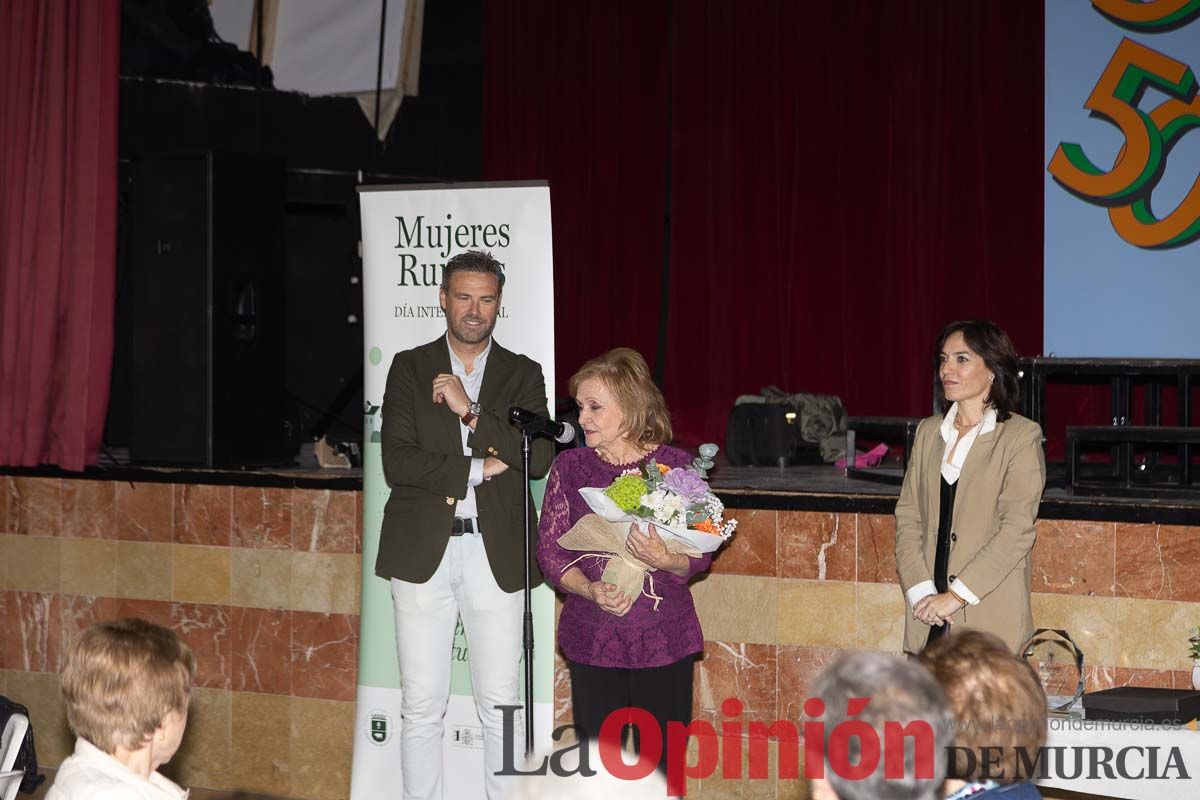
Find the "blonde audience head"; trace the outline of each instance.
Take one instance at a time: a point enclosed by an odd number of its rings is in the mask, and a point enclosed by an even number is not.
[[[171,631],[138,618],[95,623],[79,634],[69,648],[62,676],[62,688],[70,727],[74,733],[108,754],[139,750],[157,742],[164,763],[177,748],[186,722],[195,670],[194,658],[189,647]]]

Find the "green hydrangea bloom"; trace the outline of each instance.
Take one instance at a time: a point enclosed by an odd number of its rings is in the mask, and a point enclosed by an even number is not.
[[[641,498],[645,492],[645,483],[638,475],[624,475],[617,479],[605,490],[605,494],[609,497],[620,507],[622,511],[629,512],[638,508],[641,503]]]

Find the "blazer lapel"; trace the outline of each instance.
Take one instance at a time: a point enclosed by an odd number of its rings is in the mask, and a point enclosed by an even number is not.
[[[430,349],[430,371],[424,390],[432,395],[432,379],[439,374],[452,374],[452,368],[448,346],[444,335],[437,345]],[[441,418],[447,440],[447,446],[457,450],[461,449],[461,434],[459,420],[453,413],[448,413],[448,409],[438,408],[434,405],[434,412]]]
[[[930,530],[936,532],[940,521],[940,504],[941,466],[945,453],[946,444],[939,428],[933,431],[927,468],[927,486],[931,488],[926,494],[926,500],[929,504],[926,517],[932,521]]]
[[[986,433],[982,433],[977,436],[964,462],[960,475],[954,503],[953,519],[959,519],[959,506],[967,487],[983,464],[987,462],[998,438],[1003,428],[1004,423],[997,421],[996,428]]]
[[[504,350],[493,338],[477,401],[480,405],[497,413],[501,416],[507,418],[507,409],[497,408],[494,404],[494,400],[499,394],[503,379],[509,368],[508,359],[508,351]]]

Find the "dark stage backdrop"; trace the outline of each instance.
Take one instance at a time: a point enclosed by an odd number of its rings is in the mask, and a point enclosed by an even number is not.
[[[614,345],[634,346],[654,362],[663,291],[669,302],[664,388],[682,444],[721,437],[733,399],[767,385],[839,394],[852,414],[927,414],[931,404],[931,342],[939,328],[953,318],[991,317],[1008,330],[1021,354],[1038,354],[1042,339],[1042,3],[795,2],[498,2],[485,4],[484,179],[550,179],[554,214],[559,394],[580,362]],[[665,197],[670,192],[670,273],[662,283]]]

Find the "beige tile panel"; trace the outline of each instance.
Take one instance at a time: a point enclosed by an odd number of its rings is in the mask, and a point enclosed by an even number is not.
[[[1183,645],[1187,631],[1200,619],[1200,602],[1125,598],[1080,597],[1076,602],[1066,597],[1035,593],[1034,598],[1034,624],[1039,627],[1063,627],[1079,642],[1088,664],[1159,670],[1186,670],[1191,667]]]
[[[359,596],[358,585],[361,568],[361,557],[353,554],[338,554],[296,552],[292,554],[290,609],[322,613],[357,614],[359,609]]]
[[[290,720],[291,698],[283,696],[242,692],[233,692],[232,697],[232,788],[287,797],[291,787],[289,758],[291,725]]]
[[[4,533],[2,527],[0,527],[0,590],[11,588],[9,581],[9,565],[12,561],[11,552],[11,548],[15,541],[18,537],[11,534]],[[4,480],[0,478],[0,492],[4,491]],[[3,522],[2,507],[0,507],[0,526]]]
[[[117,546],[117,597],[125,599],[171,600],[172,578],[172,545],[164,543],[118,541]]]
[[[4,572],[4,581],[2,588],[27,591],[46,592],[56,592],[59,588],[61,561],[60,539],[41,537],[7,535],[0,537],[0,567]]]
[[[853,647],[858,637],[856,584],[851,582],[794,580],[780,582],[779,595],[779,621],[777,642],[781,644],[795,644],[813,647]]]
[[[872,583],[860,583],[856,585],[857,599],[857,629],[855,647],[898,653],[902,652],[906,607],[902,592],[898,584]]]
[[[1116,600],[1111,598],[1088,596],[1034,593],[1032,597],[1033,625],[1037,628],[1065,629],[1083,652],[1086,664],[1117,664],[1122,645],[1121,625],[1116,618]]]
[[[229,548],[221,547],[182,545],[177,544],[172,547],[173,572],[172,585],[172,599],[181,601],[216,604],[229,603],[231,594],[231,552]]]
[[[52,673],[8,672],[5,695],[14,701],[26,706],[30,712],[32,726],[36,736],[36,750],[40,766],[56,767],[74,750],[74,739],[67,726],[59,676]]]
[[[289,797],[307,800],[341,800],[349,797],[350,773],[354,739],[355,706],[353,702],[291,697],[291,734],[290,738],[291,786]]]
[[[292,576],[292,552],[235,548],[231,551],[233,580],[232,589],[232,604],[240,606],[267,608],[289,608]]]
[[[1134,667],[1164,670],[1191,670],[1192,662],[1187,656],[1187,632],[1198,624],[1200,617],[1200,602],[1145,600],[1118,598],[1114,602],[1114,643],[1118,651],[1114,660],[1092,661],[1092,663],[1116,664],[1121,667]]]
[[[116,573],[117,549],[115,541],[88,539],[61,539],[61,562],[59,590],[64,593],[94,595],[109,597],[116,596]]]
[[[180,749],[172,760],[162,771],[183,787],[230,788],[232,779],[232,692],[216,689],[194,688],[187,726]]]
[[[778,592],[779,580],[772,578],[729,575],[709,575],[691,584],[691,590],[705,638],[713,640],[771,644],[777,640],[779,615]]]

